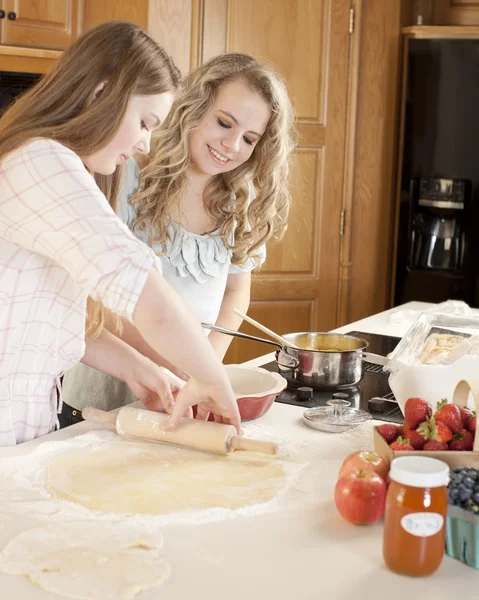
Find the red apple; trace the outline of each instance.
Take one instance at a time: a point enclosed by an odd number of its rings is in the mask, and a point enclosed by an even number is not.
[[[339,472],[339,478],[351,472],[356,472],[360,470],[377,473],[379,475],[386,481],[388,476],[389,466],[387,462],[378,454],[374,452],[364,451],[359,451],[349,455],[343,462]]]
[[[335,500],[336,506],[339,512],[344,519],[353,524],[360,525],[372,524],[379,520],[384,514],[387,487],[382,477],[376,473],[360,470],[356,472],[351,472],[341,477],[338,481],[335,488]]]

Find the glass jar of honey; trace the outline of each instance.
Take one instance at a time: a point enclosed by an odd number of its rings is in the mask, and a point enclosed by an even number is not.
[[[440,565],[443,557],[445,545],[445,528],[448,505],[447,486],[449,479],[449,468],[447,464],[434,458],[415,456],[397,458],[392,461],[389,475],[390,481],[386,501],[383,544],[383,554],[386,565],[394,572],[411,576],[426,576],[436,571]]]

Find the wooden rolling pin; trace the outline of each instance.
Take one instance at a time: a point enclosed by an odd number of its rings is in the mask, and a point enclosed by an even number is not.
[[[273,455],[277,453],[278,449],[277,445],[272,442],[245,438],[236,434],[236,428],[231,425],[186,418],[182,418],[177,428],[173,431],[164,431],[163,427],[168,421],[170,415],[131,407],[122,407],[117,414],[93,408],[87,407],[82,412],[83,419],[114,424],[119,435],[135,437],[141,439],[173,444],[210,453],[225,455],[234,450],[246,450],[260,452]]]

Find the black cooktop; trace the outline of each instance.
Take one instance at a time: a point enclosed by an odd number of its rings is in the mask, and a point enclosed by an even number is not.
[[[290,384],[287,389],[276,398],[277,402],[295,405],[305,408],[323,406],[333,397],[341,397],[351,402],[351,407],[358,408],[371,413],[374,418],[390,422],[403,423],[403,416],[391,391],[388,384],[388,373],[383,372],[382,367],[363,361],[364,371],[363,378],[359,384],[346,389],[323,391],[313,390],[313,399],[303,400],[298,398],[297,389],[299,384]],[[392,352],[401,338],[355,331],[350,331],[347,335],[353,335],[364,339],[369,343],[367,351],[385,356]],[[263,366],[266,370],[278,372],[277,363],[274,361]],[[381,401],[375,399],[380,397]]]

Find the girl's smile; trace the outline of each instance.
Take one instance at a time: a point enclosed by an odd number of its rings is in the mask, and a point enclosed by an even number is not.
[[[200,122],[191,135],[190,143],[191,161],[192,169],[197,173],[211,176],[230,171],[246,162],[252,154],[256,145],[265,131],[271,115],[271,110],[268,104],[259,93],[255,90],[243,79],[237,78],[223,85],[220,89],[213,105]]]

